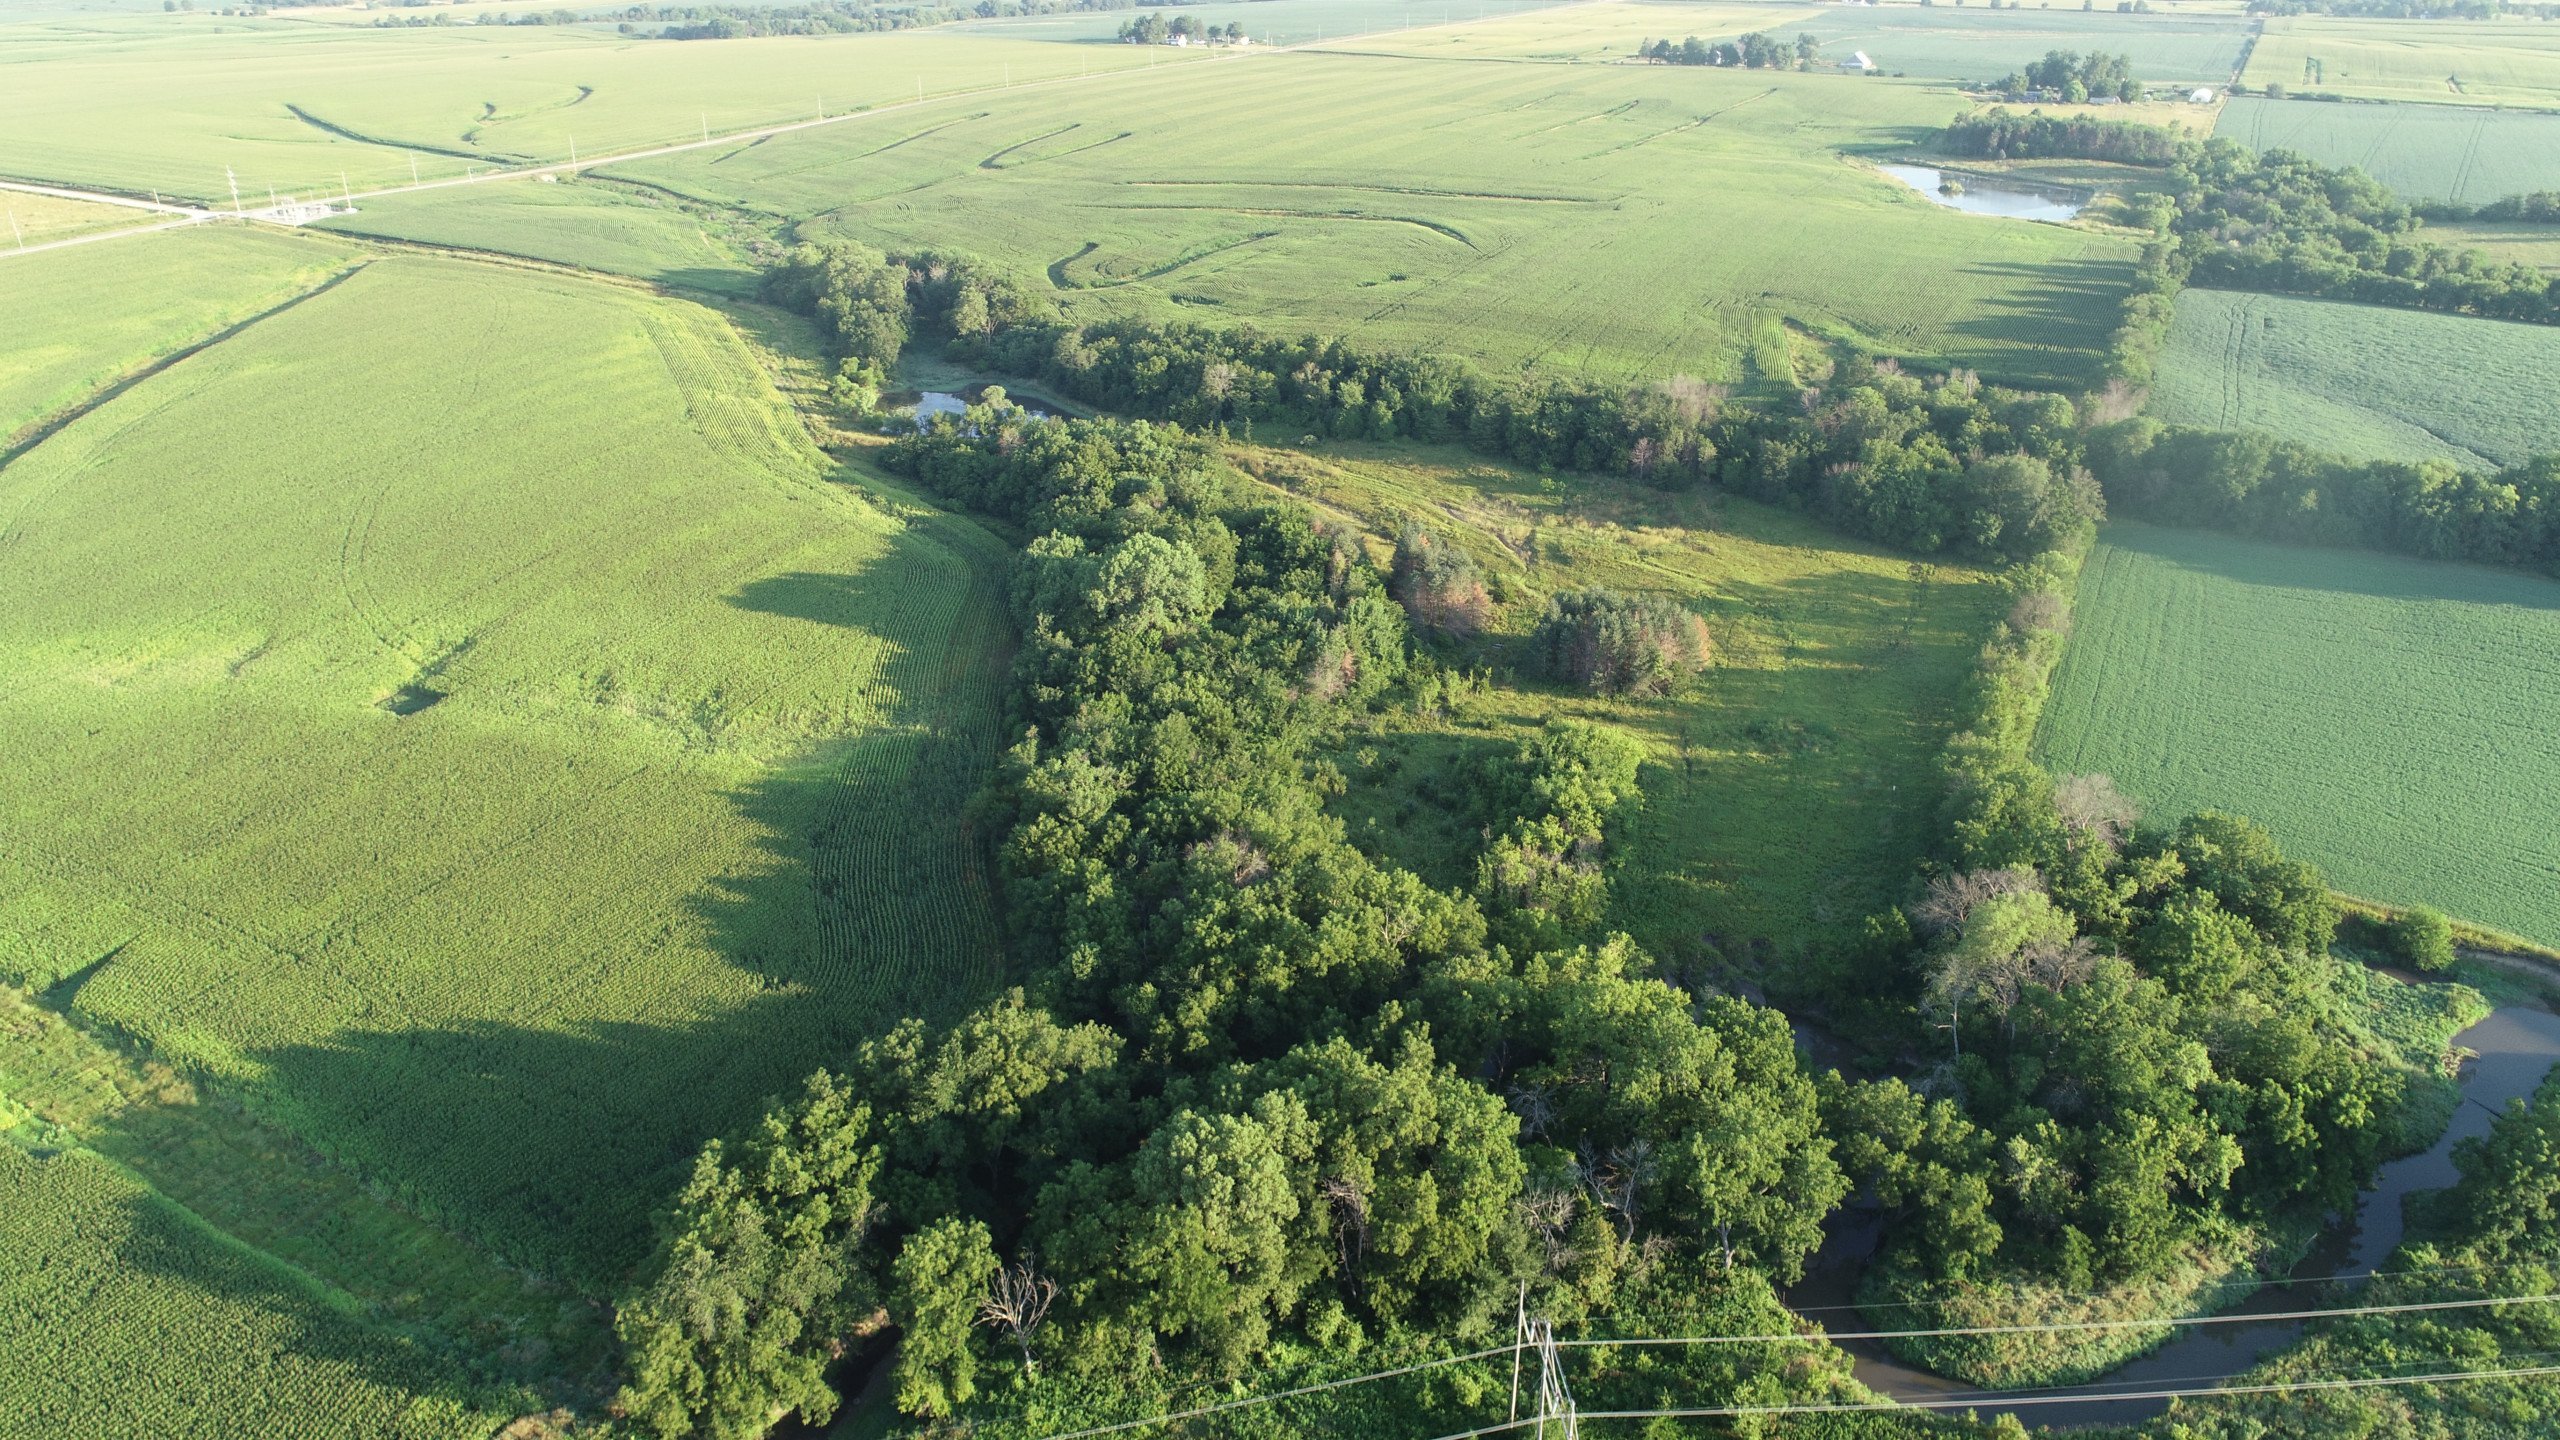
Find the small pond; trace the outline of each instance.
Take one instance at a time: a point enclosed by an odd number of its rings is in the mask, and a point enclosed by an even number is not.
[[[2069,221],[2088,205],[2090,196],[2063,190],[1963,176],[1953,178],[1954,191],[1949,191],[1950,177],[1937,167],[1909,164],[1884,164],[1878,168],[1936,204],[1968,213],[2051,222]]]
[[[965,386],[957,391],[922,391],[911,411],[919,429],[928,426],[936,415],[962,415],[968,406],[981,400],[993,382],[980,382]],[[1006,398],[1011,404],[1033,418],[1043,419],[1056,418],[1057,412],[1040,401],[1008,392]]]

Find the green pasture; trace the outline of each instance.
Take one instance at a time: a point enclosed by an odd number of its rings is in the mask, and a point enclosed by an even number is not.
[[[1352,785],[1342,808],[1355,839],[1443,884],[1468,884],[1483,838],[1452,819],[1451,790],[1471,759],[1507,751],[1552,715],[1617,725],[1645,745],[1644,808],[1622,826],[1624,869],[1612,887],[1615,922],[1667,961],[1688,963],[1709,947],[1734,960],[1794,957],[1812,937],[1837,937],[1896,900],[1935,823],[1934,760],[1950,731],[1973,656],[2007,602],[1983,570],[1924,563],[1840,538],[1792,515],[1741,499],[1673,496],[1632,484],[1579,479],[1568,485],[1521,470],[1415,447],[1327,443],[1315,454],[1246,450],[1238,459],[1267,483],[1358,529],[1381,555],[1405,523],[1425,526],[1475,558],[1500,603],[1487,637],[1453,664],[1511,666],[1555,591],[1594,586],[1675,596],[1706,618],[1716,654],[1711,669],[1666,701],[1607,701],[1525,679],[1466,702],[1444,723],[1391,719],[1337,760]]]
[[[494,185],[420,191],[366,199],[356,214],[322,223],[329,230],[436,245],[521,255],[580,268],[647,279],[662,284],[725,294],[751,294],[760,278],[747,250],[762,238],[753,222],[652,190],[566,176],[558,181],[507,182]]]
[[[2261,150],[2288,149],[2327,165],[2359,167],[2407,198],[2478,204],[2530,191],[2560,189],[2560,115],[2442,105],[2398,104],[2341,104],[2234,96],[2224,106],[2214,134]]]
[[[1793,380],[1752,373],[1752,336],[1786,323],[1927,364],[1959,364],[2003,380],[2067,385],[2090,380],[2129,276],[2132,242],[2108,233],[1954,214],[1876,173],[1851,155],[1924,141],[1962,107],[1958,97],[1914,83],[1665,67],[1464,65],[1371,56],[1286,54],[1080,87],[967,100],[774,139],[753,148],[616,165],[610,172],[887,247],[964,249],[997,261],[1080,317],[1126,315],[1340,335],[1372,345],[1459,354],[1494,366],[1607,376],[1688,373],[1734,383]]]
[[[2213,534],[2113,525],[2089,561],[2080,589],[2076,624],[2038,740],[2042,759],[2060,773],[2107,773],[2159,818],[2209,807],[2244,812],[2265,822],[2288,851],[2318,862],[2339,889],[2390,903],[2420,902],[2546,943],[2560,941],[2560,734],[2538,721],[2560,697],[2560,583],[2507,572],[2358,552],[2283,547]]]
[[[1201,52],[1109,45],[1066,46],[941,29],[860,35],[681,42],[622,36],[586,27],[454,27],[382,30],[311,24],[281,17],[189,28],[180,17],[0,25],[0,131],[13,137],[0,158],[0,176],[228,203],[230,167],[246,200],[261,203],[270,191],[306,197],[464,175],[467,171],[667,144],[847,111],[1117,69],[1185,64]]]
[[[2135,78],[2152,84],[2227,83],[2240,63],[2250,27],[2238,14],[2134,14],[2072,8],[1991,10],[1977,7],[1882,5],[1870,7],[1831,7],[1801,24],[1789,21],[1785,33],[1810,32],[1822,42],[1826,56],[1838,57],[1862,49],[1884,72],[1974,83],[1997,81],[2056,50],[2079,52],[2103,51],[2129,56]]]
[[[2560,26],[2534,20],[2466,21],[2357,20],[2302,15],[2269,19],[2242,78],[2254,88],[2276,83],[2291,89],[2360,98],[2446,104],[2560,108]]]
[[[2560,328],[2311,299],[2190,289],[2180,294],[2149,402],[2150,413],[2169,423],[2219,429],[2251,429],[2358,458],[2444,460],[2486,469],[2560,451]]]
[[[220,1089],[411,1211],[542,1274],[608,1285],[646,1241],[646,1218],[693,1152],[879,1023],[967,996],[994,980],[994,945],[961,808],[990,763],[1000,621],[990,538],[935,511],[840,486],[729,326],[708,311],[624,288],[458,261],[391,258],[149,379],[56,433],[0,473],[0,725],[11,737],[0,780],[0,970],[90,1031],[123,1036]]]
[[[508,1417],[476,1410],[438,1378],[437,1359],[283,1265],[231,1242],[90,1151],[32,1152],[8,1143],[6,1093],[0,1093],[0,1356],[6,1356],[8,1405],[0,1417],[0,1436],[12,1440],[163,1440],[172,1436],[254,1440],[283,1436],[363,1436],[378,1440],[459,1440],[490,1435]]]
[[[306,293],[352,262],[355,254],[341,243],[232,224],[207,224],[0,260],[0,281],[9,296],[9,322],[0,326],[0,445],[14,445],[30,428],[64,415],[114,381],[239,322]]]

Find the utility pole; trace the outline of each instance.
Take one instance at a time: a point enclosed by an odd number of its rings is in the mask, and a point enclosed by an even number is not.
[[[577,155],[573,133],[568,135],[568,142],[571,165],[575,166],[577,162]]]
[[[22,250],[26,247],[23,234],[14,215],[14,206],[9,206],[8,211],[8,216],[16,246]]]
[[[240,218],[242,214],[242,207],[237,184],[236,175],[230,166],[226,165],[226,177],[234,203],[235,211],[235,218]]]
[[[414,153],[408,157],[412,173],[413,185],[419,183],[419,175],[417,159]]]
[[[1519,1399],[1523,1351],[1528,1339],[1528,1322],[1525,1313],[1525,1280],[1520,1285],[1515,1310],[1515,1343],[1513,1347],[1513,1365],[1509,1417],[1512,1422],[1518,1421]]]
[[[708,133],[707,124],[707,110],[701,113],[701,119],[702,135],[703,141],[707,144],[710,138]]]

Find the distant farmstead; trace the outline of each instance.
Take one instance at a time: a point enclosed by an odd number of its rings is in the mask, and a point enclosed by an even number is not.
[[[1878,67],[1863,51],[1857,51],[1837,62],[1839,71],[1864,74],[1874,72]]]
[[[2190,99],[2191,103],[2200,104],[2213,104],[2217,98],[2216,91],[2210,87],[2198,87],[2191,92]]]

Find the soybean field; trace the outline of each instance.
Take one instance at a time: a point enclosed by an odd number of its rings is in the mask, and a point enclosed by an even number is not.
[[[2082,578],[2077,621],[2038,740],[2042,759],[2059,773],[2107,773],[2158,817],[2212,807],[2254,815],[2347,892],[2394,903],[2419,902],[2548,944],[2560,941],[2560,734],[2537,720],[2560,701],[2560,581],[2364,552],[2287,547],[2204,533],[2122,524],[2108,527]]]
[[[2461,105],[2495,105],[2543,109],[2560,108],[2560,28],[2535,20],[2356,20],[2314,16],[2272,18],[2250,55],[2244,81],[2258,89],[2274,83],[2293,90],[2362,99]]]
[[[2286,148],[2328,166],[2355,165],[2410,200],[2436,200],[2478,204],[2530,191],[2560,189],[2560,114],[2421,104],[2346,105],[2234,96],[2224,105],[2214,133],[2261,151]]]
[[[2553,327],[2289,297],[2191,289],[2180,294],[2148,408],[2167,423],[2222,429],[2250,429],[2360,458],[2445,460],[2480,469],[2519,463],[2560,448],[2560,333]]]

